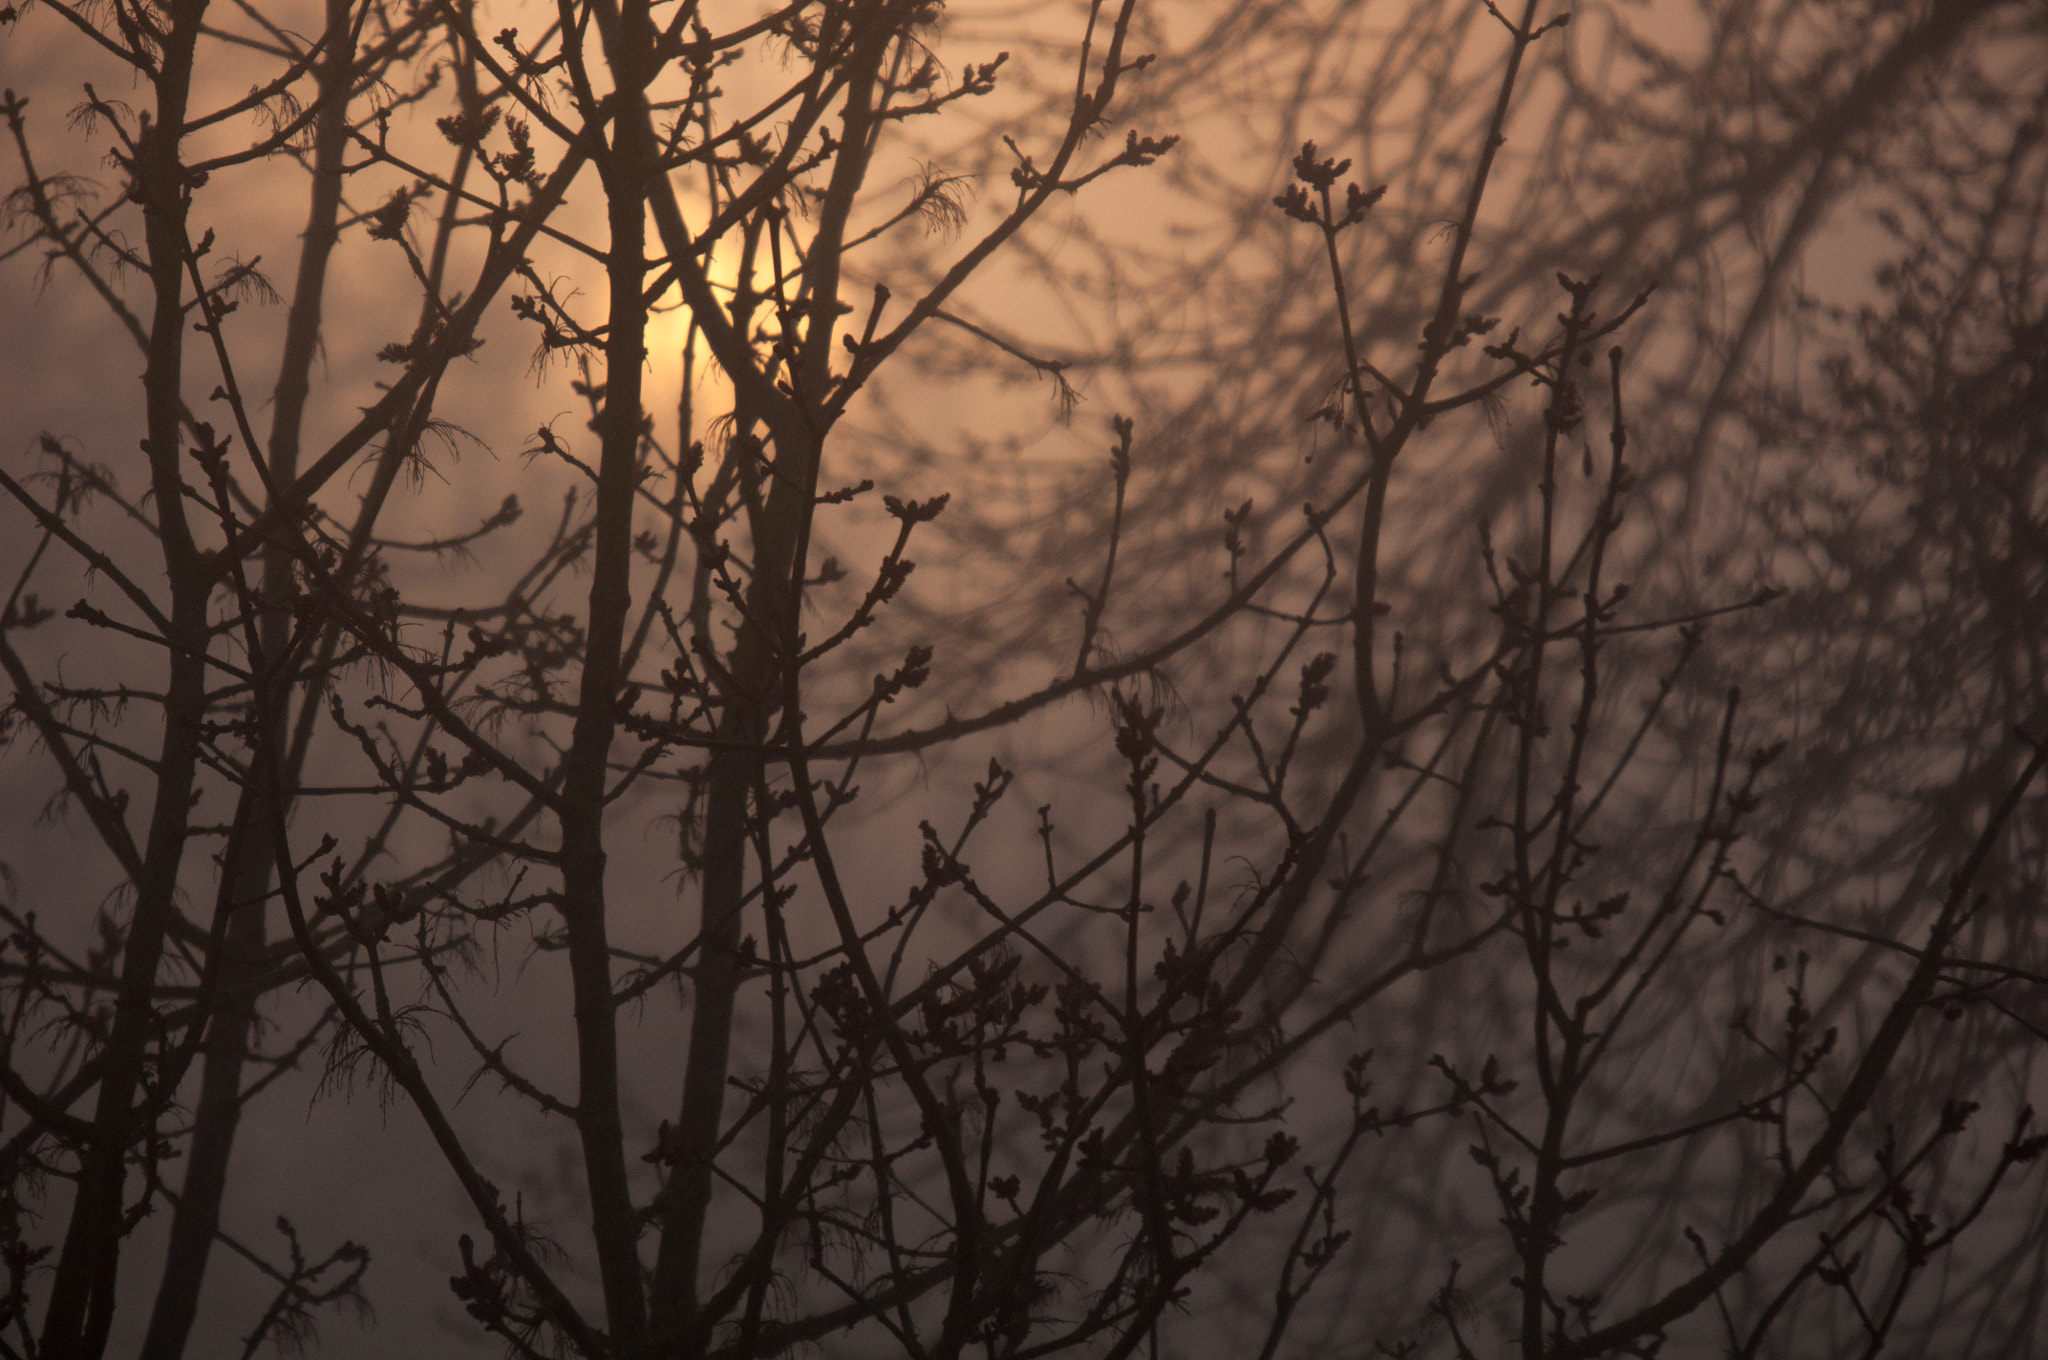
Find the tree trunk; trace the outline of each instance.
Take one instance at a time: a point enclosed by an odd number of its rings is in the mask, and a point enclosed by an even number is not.
[[[146,370],[147,455],[171,598],[171,652],[154,802],[140,879],[124,947],[114,1020],[107,1040],[90,1144],[83,1151],[72,1210],[51,1293],[41,1347],[45,1360],[96,1360],[104,1348],[114,1309],[119,1246],[124,1233],[125,1158],[154,1112],[136,1108],[156,1019],[152,995],[175,900],[178,876],[189,825],[205,696],[209,577],[186,521],[182,472],[182,361],[186,318],[183,291],[188,249],[185,227],[188,196],[180,154],[196,43],[207,0],[183,0],[168,7],[167,30],[158,53],[155,120],[139,141],[132,175],[143,208],[154,304]]]

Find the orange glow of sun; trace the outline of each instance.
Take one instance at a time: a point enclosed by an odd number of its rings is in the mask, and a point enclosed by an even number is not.
[[[689,374],[692,431],[685,437],[701,437],[706,424],[731,410],[732,383],[718,366],[700,330],[694,327],[690,308],[684,303],[679,286],[671,286],[654,304],[649,314],[645,340],[649,366],[645,399],[650,410],[677,412],[682,399],[685,374]],[[727,239],[714,244],[707,273],[715,294],[722,300],[729,299],[738,285],[742,251],[738,241]]]

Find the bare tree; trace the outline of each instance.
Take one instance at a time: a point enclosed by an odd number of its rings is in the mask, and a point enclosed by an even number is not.
[[[817,1342],[923,1356],[1159,1352],[1183,1315],[1228,1298],[1264,1355],[1319,1327],[1390,1353],[1648,1354],[1659,1346],[1877,1350],[1915,1325],[1906,1300],[2043,1147],[1996,1064],[2026,1060],[2033,1030],[1973,1039],[1966,1083],[1938,1079],[1939,1020],[2041,984],[1996,924],[2039,893],[2041,739],[2007,663],[1958,760],[1968,784],[1882,864],[1751,826],[1773,797],[1820,795],[1861,816],[1851,785],[1776,780],[1797,707],[1743,698],[1714,671],[1713,625],[1771,614],[1775,582],[1686,594],[1657,565],[1674,540],[1632,529],[1669,484],[1714,502],[1691,464],[1637,473],[1643,434],[1712,446],[1756,344],[1747,322],[1706,395],[1628,415],[1639,368],[1661,374],[1649,289],[1581,277],[1622,232],[1671,242],[1657,273],[1695,268],[1724,229],[1717,191],[1615,206],[1520,253],[1490,212],[1505,180],[1541,215],[1563,181],[1504,158],[1570,15],[1541,6],[1414,14],[1387,47],[1440,61],[1398,189],[1305,141],[1255,235],[1328,309],[1260,312],[1262,412],[1315,417],[1271,445],[1307,467],[1234,504],[1217,460],[1172,456],[1204,424],[1115,418],[1082,530],[1064,543],[997,505],[928,486],[935,460],[880,461],[856,424],[937,403],[929,374],[966,344],[1071,396],[1077,366],[989,319],[974,289],[1012,258],[1044,287],[1067,278],[1032,224],[1168,168],[1181,151],[1150,119],[1199,87],[1200,61],[1159,75],[1136,0],[959,60],[954,18],[919,0],[799,3],[737,18],[639,0],[511,12],[329,1],[311,39],[267,12],[44,2],[26,17],[148,93],[146,113],[85,84],[88,123],[116,140],[114,190],[39,167],[24,99],[8,94],[23,242],[66,287],[82,280],[141,350],[144,495],[56,432],[4,487],[31,532],[0,631],[15,728],[34,741],[96,837],[121,903],[90,925],[11,905],[4,1058],[8,1350],[97,1357],[115,1341],[122,1251],[160,1200],[174,1205],[142,1351],[175,1357],[193,1333],[223,1221],[232,1147],[252,1097],[316,1051],[330,1092],[366,1082],[422,1124],[466,1202],[446,1257],[468,1319],[516,1354],[755,1356]],[[984,594],[1040,611],[1009,671],[909,584],[934,530],[955,518],[1034,550]],[[1955,4],[1907,20],[1784,151],[1824,198],[1856,144],[1843,129],[2001,11]],[[2014,396],[1968,428],[2011,524],[2037,531],[2038,497],[1991,449],[2029,448],[2030,292],[1978,382]],[[245,1347],[303,1339],[318,1307],[361,1297],[362,1247],[307,1253],[286,1220],[287,1257]],[[308,191],[292,294],[274,325],[243,310],[270,290],[237,217],[283,182]],[[469,469],[510,439],[563,508],[546,527]],[[567,1180],[508,1195],[520,1129],[556,1127],[575,1150]],[[1881,388],[1843,378],[1830,431],[1890,438]],[[2040,230],[2019,133],[1992,221]],[[956,119],[1001,165],[970,180],[931,157]],[[491,958],[525,955],[510,1000],[551,1032],[516,1050]],[[2039,563],[2001,550],[1965,598],[2038,587]],[[1435,489],[1479,433],[1503,454],[1456,497]],[[61,559],[96,578],[61,621],[40,601]],[[676,850],[651,871],[621,848],[660,816]],[[1255,12],[1231,10],[1194,49],[1214,68]],[[522,436],[516,389],[577,405]],[[1851,876],[1882,902],[1868,927],[1833,906]],[[1754,314],[1776,316],[1784,249],[1765,258]],[[1448,1038],[1397,1018],[1450,1004],[1462,1021]],[[2006,1126],[1991,1144],[1966,1139],[1978,1094]],[[1549,113],[1565,129],[1597,101],[1582,80]],[[2023,605],[1980,628],[2024,653]],[[1214,565],[1184,591],[1156,587],[1196,552]],[[266,440],[249,397],[277,353]],[[1890,355],[1923,311],[1864,333]],[[1768,647],[1733,669],[1789,687]],[[1855,944],[1848,954],[1785,945],[1788,930]],[[133,778],[148,786],[146,836],[127,824]],[[1465,1174],[1402,1182],[1469,1147]],[[94,682],[64,679],[64,648],[86,649]],[[1038,740],[1066,746],[1042,769],[1014,754]],[[455,1108],[480,1083],[492,1129]],[[878,389],[900,355],[928,375]],[[1384,1271],[1410,1287],[1360,1306]],[[1951,437],[1935,402],[1914,429]],[[2026,1334],[1986,1302],[1990,1334]]]

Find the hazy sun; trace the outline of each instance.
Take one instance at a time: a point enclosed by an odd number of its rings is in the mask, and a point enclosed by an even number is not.
[[[649,410],[676,419],[680,409],[687,374],[691,430],[683,438],[701,438],[706,424],[729,411],[733,391],[729,380],[712,358],[711,353],[678,287],[671,286],[654,305],[647,322],[646,341],[649,367],[645,398]],[[737,241],[722,240],[713,246],[708,273],[714,292],[722,302],[730,298],[738,283],[742,249]]]

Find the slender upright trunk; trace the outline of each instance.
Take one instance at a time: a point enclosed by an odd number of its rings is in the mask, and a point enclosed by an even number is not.
[[[154,118],[140,131],[133,171],[135,193],[142,205],[154,304],[145,374],[147,453],[159,533],[171,594],[168,680],[154,801],[135,904],[124,945],[114,1019],[105,1047],[91,1140],[82,1153],[69,1224],[56,1269],[40,1348],[44,1360],[94,1360],[103,1352],[113,1317],[119,1246],[125,1231],[125,1161],[151,1111],[136,1108],[155,1024],[153,991],[171,917],[190,815],[205,698],[206,612],[211,583],[185,515],[181,432],[187,194],[180,153],[194,52],[207,0],[177,0],[164,12],[166,31],[158,50]]]
[[[241,1114],[241,1086],[258,1000],[250,986],[263,965],[267,938],[266,905],[275,853],[269,832],[273,820],[254,807],[263,787],[259,781],[243,791],[232,863],[227,866],[229,918],[215,972],[216,987],[190,1147],[167,1247],[165,1264],[141,1353],[142,1360],[180,1360],[194,1323],[227,1182],[228,1166]],[[354,55],[353,0],[327,0],[311,201],[275,390],[268,462],[274,484],[287,486],[297,476],[303,417],[318,349],[327,265],[336,242]],[[264,650],[254,665],[276,666],[289,637],[292,560],[280,546],[264,553],[260,634]],[[287,714],[279,701],[262,719],[281,731]]]
[[[663,1204],[661,1244],[655,1270],[654,1334],[666,1342],[694,1329],[698,1277],[713,1189],[713,1167],[729,1070],[733,1012],[743,971],[739,952],[752,798],[763,779],[767,718],[784,694],[800,596],[800,559],[809,530],[827,416],[823,415],[839,301],[840,253],[848,213],[867,171],[874,82],[895,34],[887,5],[866,6],[851,22],[865,26],[849,56],[843,137],[807,260],[806,333],[792,364],[792,401],[771,421],[775,440],[774,471],[761,515],[752,525],[753,574],[728,673],[732,679],[707,776],[701,920],[694,978],[691,1036],[677,1128],[677,1164]]]
[[[717,1145],[729,1068],[733,1012],[743,969],[739,950],[754,793],[764,778],[767,719],[783,692],[785,624],[797,604],[792,582],[795,558],[811,512],[820,440],[802,425],[801,413],[776,429],[775,468],[761,516],[753,527],[753,574],[728,671],[731,678],[708,770],[702,868],[702,907],[695,965],[691,1031],[676,1133],[677,1161],[662,1207],[660,1244],[654,1275],[653,1332],[666,1343],[691,1327],[696,1307],[696,1284],[713,1186],[713,1154]]]
[[[608,754],[616,729],[622,648],[629,605],[633,505],[638,483],[646,309],[641,297],[645,273],[645,195],[655,156],[640,101],[654,47],[646,0],[629,0],[622,10],[611,62],[617,100],[634,110],[615,119],[613,144],[599,165],[607,195],[610,241],[607,265],[610,294],[592,584],[577,713],[563,782],[561,821],[562,908],[568,945],[579,1059],[578,1124],[610,1335],[616,1352],[630,1355],[638,1346],[646,1324],[645,1293],[637,1245],[639,1227],[627,1175],[620,1110],[616,1024],[606,918],[604,820]]]
[[[722,1117],[734,1004],[741,975],[739,949],[751,796],[762,775],[763,712],[769,691],[766,648],[743,641],[731,673],[735,682],[717,731],[719,748],[710,758],[706,791],[706,821],[702,857],[702,907],[695,963],[691,1029],[676,1136],[677,1159],[664,1199],[653,1305],[655,1336],[668,1340],[690,1325],[696,1310],[696,1285],[712,1188],[712,1161]],[[756,595],[765,574],[756,572]]]

